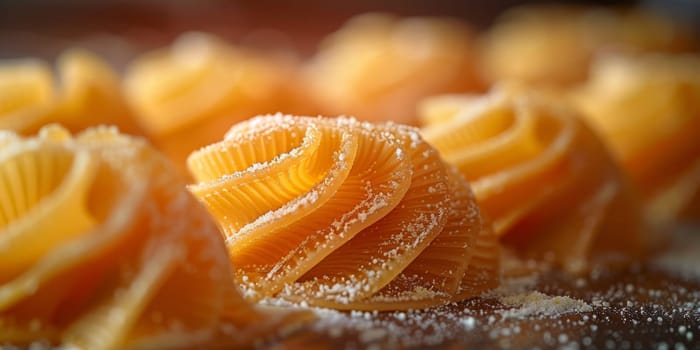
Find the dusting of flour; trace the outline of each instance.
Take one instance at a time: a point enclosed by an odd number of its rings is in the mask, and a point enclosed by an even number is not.
[[[523,318],[535,315],[550,316],[555,316],[575,312],[589,312],[593,311],[592,306],[581,300],[575,299],[568,296],[551,296],[534,290],[533,292],[501,297],[499,300],[502,304],[513,308],[499,312],[505,317]]]

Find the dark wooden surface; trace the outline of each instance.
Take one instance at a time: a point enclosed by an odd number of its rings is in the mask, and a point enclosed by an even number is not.
[[[340,349],[367,348],[415,348],[482,349],[486,348],[543,349],[555,348],[576,349],[700,349],[700,229],[694,228],[679,236],[674,246],[652,261],[616,271],[598,270],[580,278],[555,271],[543,272],[532,285],[530,277],[506,281],[505,289],[486,297],[469,300],[438,308],[412,312],[358,313],[320,312],[320,320],[289,335],[272,340],[265,345],[281,349],[292,348]],[[582,301],[593,308],[588,312],[536,313],[522,305],[504,305],[498,300],[508,294],[525,294],[536,291],[552,296],[565,296]]]

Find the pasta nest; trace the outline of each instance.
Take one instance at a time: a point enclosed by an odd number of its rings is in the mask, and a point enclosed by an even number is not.
[[[88,51],[77,49],[73,49],[65,52],[58,57],[55,74],[49,65],[42,61],[35,59],[7,60],[0,61],[0,129],[12,130],[23,135],[33,135],[43,126],[50,123],[60,123],[70,131],[76,132],[91,126],[102,124],[115,125],[130,133],[138,133],[139,129],[131,114],[120,91],[120,79],[106,62]]]
[[[696,55],[676,55],[656,54],[638,57],[624,56],[613,56],[602,58],[594,64],[590,80],[583,86],[572,92],[572,100],[582,110],[582,114],[603,139],[619,163],[631,178],[646,200],[649,216],[660,222],[669,222],[689,213],[690,208],[700,206],[700,144],[697,140],[700,134],[700,57]]]
[[[261,311],[245,302],[235,286],[226,249],[215,224],[201,206],[184,188],[184,181],[175,175],[167,162],[143,140],[122,135],[113,128],[101,127],[88,130],[74,137],[64,128],[52,124],[41,129],[37,137],[23,138],[11,132],[0,133],[0,315],[0,343],[27,344],[40,339],[52,344],[88,349],[151,349],[214,346],[247,346],[259,336],[297,317],[294,313]]]
[[[590,266],[591,259],[599,257],[601,261],[614,258],[621,253],[634,257],[644,254],[648,245],[647,229],[634,194],[600,141],[572,112],[570,107],[558,102],[556,98],[543,93],[529,92],[516,86],[500,86],[485,96],[462,95],[441,96],[425,101],[421,108],[426,126],[422,131],[423,137],[435,146],[448,163],[453,164],[471,183],[478,202],[484,213],[493,219],[495,230],[503,242],[523,256],[550,260],[573,272],[582,272]]]
[[[238,281],[249,299],[276,298],[339,309],[372,310],[392,310],[432,306],[476,295],[498,283],[498,245],[488,223],[482,218],[466,181],[455,171],[443,163],[436,151],[422,139],[415,128],[391,124],[375,125],[344,118],[335,119],[278,115],[257,117],[232,127],[222,141],[195,152],[188,158],[188,166],[198,183],[189,187],[215,217],[224,233]]]

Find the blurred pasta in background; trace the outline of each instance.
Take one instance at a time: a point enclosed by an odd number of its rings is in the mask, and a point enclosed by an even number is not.
[[[71,131],[79,131],[88,127],[101,124],[117,125],[125,132],[136,134],[140,132],[131,112],[127,107],[120,88],[120,78],[104,60],[87,51],[76,49],[63,52],[57,60],[55,73],[44,61],[34,59],[0,60],[0,129],[8,129],[27,135],[35,133],[43,126],[50,123],[61,123]]]
[[[128,66],[124,83],[124,91],[140,122],[157,145],[183,169],[185,159],[191,151],[215,141],[233,124],[258,114],[271,111],[296,110],[292,89],[296,83],[294,65],[287,57],[275,57],[246,48],[233,46],[213,36],[201,33],[188,33],[181,36],[169,47],[145,54],[137,58]]]
[[[572,93],[574,102],[582,111],[586,121],[602,136],[607,145],[646,199],[649,215],[656,220],[667,223],[681,216],[693,216],[692,210],[699,198],[700,182],[700,56],[694,55],[649,54],[640,57],[626,56],[605,57],[595,62],[588,82]]]
[[[515,80],[539,85],[564,87],[581,82],[586,79],[591,61],[601,53],[681,52],[697,49],[697,42],[689,29],[664,17],[646,10],[559,6],[526,6],[509,10],[482,36],[483,49],[481,58],[485,74],[492,83],[501,80]]]
[[[306,88],[310,90],[310,97],[318,102],[320,113],[326,115],[351,115],[363,120],[378,121],[395,121],[401,123],[417,125],[415,108],[420,99],[434,94],[483,90],[483,85],[476,68],[476,50],[473,32],[464,24],[452,19],[443,18],[415,17],[402,18],[383,14],[366,14],[351,19],[336,32],[325,38],[316,55],[305,66]]]
[[[599,262],[626,256],[634,261],[648,253],[651,237],[632,190],[622,177],[608,152],[597,137],[577,117],[569,107],[559,102],[556,96],[549,96],[536,90],[510,86],[502,86],[483,96],[454,96],[436,97],[425,102],[421,108],[429,124],[421,131],[425,138],[436,147],[446,161],[456,166],[471,183],[478,202],[485,214],[494,220],[494,229],[504,243],[523,256],[540,259],[547,259],[571,272],[582,272]]]

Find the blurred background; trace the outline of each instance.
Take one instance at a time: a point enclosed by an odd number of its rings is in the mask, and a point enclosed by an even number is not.
[[[349,18],[360,13],[376,11],[405,15],[430,15],[449,16],[462,19],[478,30],[484,30],[507,9],[526,4],[548,4],[553,2],[506,0],[489,1],[419,0],[396,0],[374,1],[370,0],[338,1],[311,0],[302,2],[284,1],[237,1],[215,0],[194,1],[176,0],[156,0],[96,1],[78,0],[54,1],[46,0],[10,1],[0,1],[0,58],[8,58],[32,56],[51,59],[67,46],[78,46],[90,49],[108,58],[120,68],[136,54],[153,48],[165,46],[181,33],[193,30],[213,33],[231,42],[246,45],[292,49],[302,55],[310,55],[324,35],[338,28]],[[685,23],[698,32],[700,17],[700,0],[646,0],[642,1],[560,1],[556,4],[620,6],[638,5],[672,17],[676,21]]]

